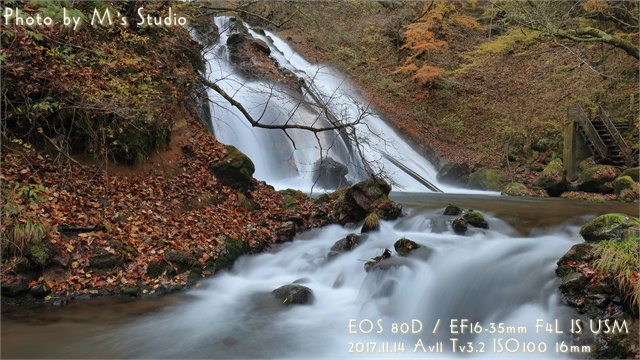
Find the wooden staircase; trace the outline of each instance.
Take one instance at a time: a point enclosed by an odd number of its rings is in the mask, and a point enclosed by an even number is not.
[[[609,117],[600,105],[594,117],[587,115],[578,103],[575,108],[569,108],[567,114],[569,119],[577,122],[579,131],[586,141],[592,153],[598,162],[618,166],[631,166],[633,162],[633,158],[635,154],[621,136],[629,127],[627,124],[616,126],[612,123]]]

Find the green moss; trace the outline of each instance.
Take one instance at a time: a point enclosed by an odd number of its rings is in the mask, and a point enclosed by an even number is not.
[[[633,180],[631,176],[624,176],[620,175],[613,183],[614,187],[614,193],[617,200],[630,202],[639,199],[640,186],[637,182]]]
[[[606,200],[602,197],[598,196],[594,196],[587,199],[588,202],[597,203],[604,203]]]
[[[40,242],[36,242],[30,246],[28,254],[28,258],[35,263],[42,266],[46,263],[49,258],[49,255],[46,246]]]
[[[473,189],[486,190],[500,191],[507,183],[507,176],[500,171],[488,168],[484,168],[473,173],[469,178],[468,187]]]
[[[640,221],[636,218],[622,214],[604,214],[586,223],[580,230],[580,234],[586,241],[593,242],[597,242],[607,240],[614,240],[620,237],[624,230],[634,226],[640,226]]]
[[[285,210],[297,210],[298,208],[298,204],[296,200],[293,196],[289,195],[283,198],[282,203],[282,208]]]
[[[636,182],[640,182],[640,167],[634,167],[636,168],[631,168],[627,169],[620,174],[619,177],[628,176]]]
[[[463,219],[467,221],[467,223],[475,227],[487,229],[489,228],[489,225],[482,214],[480,212],[476,211],[469,211],[463,215]]]
[[[236,259],[245,253],[244,248],[244,241],[240,238],[233,238],[229,236],[223,235],[223,244],[220,253],[217,258],[214,265],[215,269],[226,269],[231,268]]]
[[[380,216],[375,213],[369,213],[365,218],[363,226],[361,230],[362,233],[364,233],[377,230],[380,228]]]
[[[449,204],[445,209],[442,215],[457,216],[461,214],[462,214],[462,209],[459,207],[455,205]]]
[[[331,201],[331,197],[329,194],[323,193],[314,200],[314,204],[320,204],[325,203]]]
[[[306,194],[302,192],[302,191],[294,189],[289,188],[287,189],[278,191],[280,194],[294,196],[301,196]]]
[[[406,256],[412,251],[421,247],[420,245],[415,242],[404,237],[395,242],[394,244],[394,248],[397,253],[401,256]]]
[[[530,191],[529,190],[524,184],[516,183],[509,183],[502,189],[501,194],[502,195],[515,196],[528,196]]]

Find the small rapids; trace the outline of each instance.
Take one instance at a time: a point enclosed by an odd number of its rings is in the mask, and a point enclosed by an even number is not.
[[[208,359],[307,358],[347,359],[382,358],[476,358],[558,358],[566,354],[556,352],[556,344],[570,344],[569,328],[573,310],[560,304],[554,271],[557,259],[581,239],[578,234],[580,219],[569,219],[544,229],[518,229],[489,212],[485,214],[490,226],[489,230],[477,229],[467,237],[454,234],[449,225],[453,217],[440,215],[445,207],[417,207],[406,208],[407,215],[395,221],[383,221],[380,230],[369,234],[366,241],[349,252],[330,258],[328,254],[334,242],[359,229],[334,225],[306,232],[273,252],[241,257],[231,270],[203,281],[201,286],[189,292],[187,298],[161,311],[113,328],[74,346],[73,355],[63,353],[61,357],[91,357],[96,353],[105,358],[204,358]],[[312,288],[315,300],[311,305],[283,306],[271,295],[271,291],[281,286],[296,283]],[[364,261],[380,255],[387,248],[392,250],[392,268],[364,271]],[[404,236],[431,250],[419,249],[407,257],[400,257],[393,249],[394,242]],[[546,332],[551,325],[554,332]]]

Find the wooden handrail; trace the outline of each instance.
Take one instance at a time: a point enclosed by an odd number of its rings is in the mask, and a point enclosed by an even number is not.
[[[631,148],[627,144],[615,126],[610,119],[608,115],[600,105],[598,107],[598,115],[603,122],[607,130],[611,135],[613,139],[622,152],[628,165],[631,161]]]
[[[608,150],[606,146],[594,127],[589,118],[582,108],[579,103],[576,106],[576,119],[578,123],[584,131],[588,139],[593,145],[595,149],[602,158],[608,158]]]

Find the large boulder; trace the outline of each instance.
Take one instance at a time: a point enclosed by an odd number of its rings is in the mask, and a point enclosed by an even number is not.
[[[231,145],[226,145],[227,154],[224,158],[209,165],[209,169],[224,186],[228,186],[237,191],[245,192],[253,185],[253,174],[255,171],[255,167],[251,159],[235,147]]]
[[[500,171],[488,168],[484,168],[477,171],[470,175],[469,180],[467,187],[473,189],[499,191],[506,185],[508,181],[506,175]]]
[[[546,190],[550,196],[555,197],[559,196],[566,189],[565,182],[565,170],[560,160],[552,160],[537,177],[533,184],[536,187]]]
[[[619,176],[620,177],[625,176],[629,176],[636,182],[640,182],[640,167],[636,167],[632,168],[629,168],[623,171]]]
[[[488,229],[489,225],[482,214],[482,213],[472,210],[463,215],[463,219],[470,225],[475,226],[473,227]]]
[[[621,175],[613,182],[615,198],[620,201],[631,202],[639,199],[640,191],[640,184],[633,180],[631,176],[623,176]]]
[[[367,215],[371,213],[377,214],[381,220],[392,220],[398,218],[402,213],[401,207],[391,200],[388,196],[391,190],[391,185],[381,179],[372,178],[358,183],[350,187],[341,189],[337,191],[338,195],[333,204],[336,216],[341,223],[354,222],[358,222],[364,220]]]
[[[445,183],[455,185],[462,185],[466,184],[469,180],[469,175],[471,174],[471,170],[466,162],[460,163],[453,162],[449,162],[442,166],[437,175],[437,180],[442,183]]]
[[[513,182],[506,185],[501,191],[501,195],[516,196],[529,196],[531,193],[529,189],[526,185],[519,183],[517,183]]]
[[[337,189],[348,185],[346,177],[348,170],[347,166],[338,162],[330,157],[328,157],[318,161],[315,165],[317,180],[320,186],[326,189]]]
[[[640,226],[640,219],[623,214],[613,213],[615,214],[607,214],[599,216],[583,225],[580,231],[580,235],[588,242],[598,242],[606,240],[612,240],[619,239],[624,231],[629,228]]]
[[[313,302],[314,298],[312,290],[310,288],[297,284],[292,284],[288,285],[285,285],[276,289],[272,291],[272,295],[277,299],[283,304],[288,306],[291,305],[297,305],[310,304]]]
[[[583,171],[580,176],[580,180],[579,189],[586,192],[607,193],[612,193],[614,189],[612,183],[621,172],[613,166],[605,165],[596,165],[598,166],[591,167]]]

